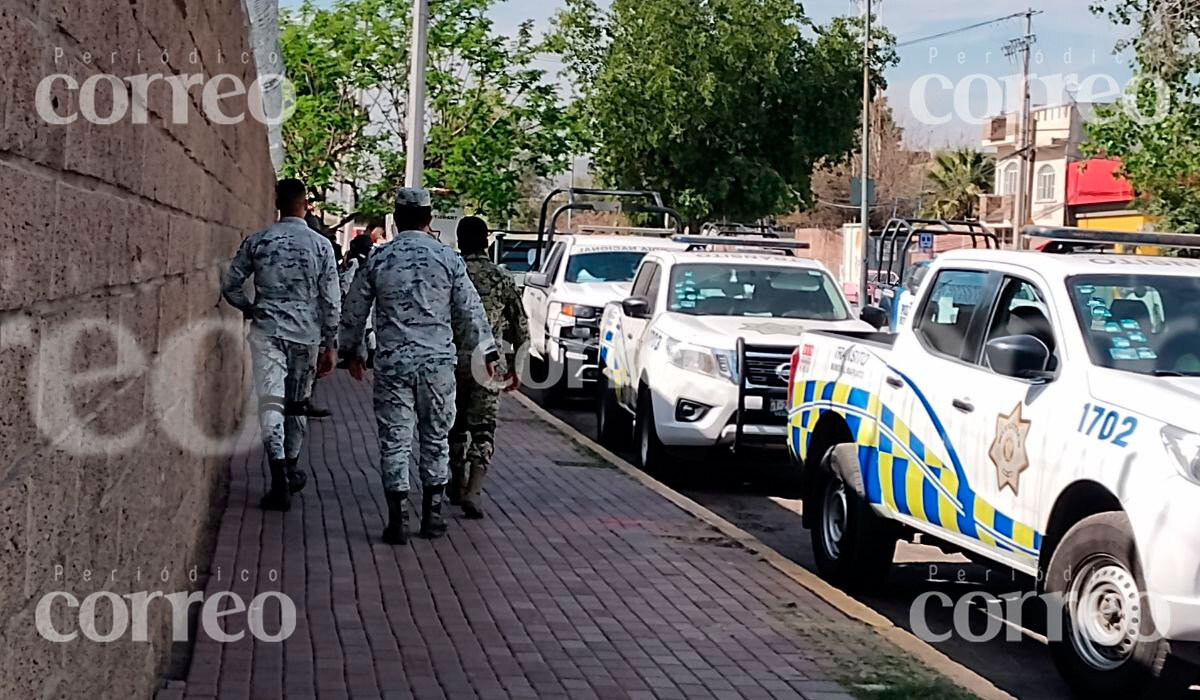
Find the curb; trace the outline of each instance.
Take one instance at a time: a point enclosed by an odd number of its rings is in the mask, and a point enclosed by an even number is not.
[[[691,499],[663,484],[547,411],[524,394],[514,392],[506,395],[517,401],[543,421],[579,445],[593,452],[629,477],[634,479],[694,517],[713,527],[732,540],[759,556],[773,567],[847,616],[868,626],[905,652],[983,700],[1018,700],[990,681],[952,659],[868,606],[858,601],[776,551],[748,532]]]

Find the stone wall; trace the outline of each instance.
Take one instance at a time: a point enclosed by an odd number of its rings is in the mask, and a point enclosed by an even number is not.
[[[148,123],[137,124],[132,109],[114,124],[49,124],[37,113],[38,84],[49,75],[70,74],[80,85],[95,74],[233,75],[250,84],[256,78],[253,60],[242,60],[248,48],[246,21],[239,0],[0,0],[0,509],[0,698],[146,698],[152,695],[172,650],[169,606],[149,606],[148,642],[134,642],[132,629],[110,644],[84,639],[51,644],[36,629],[38,603],[48,592],[66,591],[81,601],[93,592],[189,591],[204,583],[188,581],[190,567],[203,561],[211,504],[220,490],[226,455],[202,438],[230,434],[240,419],[244,368],[239,318],[217,305],[219,271],[246,232],[261,228],[272,217],[273,179],[265,128],[253,118],[226,127],[207,120],[198,86],[179,105],[187,119],[174,120],[172,94],[159,83],[148,91]],[[59,116],[78,112],[83,94],[61,79],[42,97]],[[48,619],[63,633],[79,632],[79,613],[58,599]],[[96,114],[110,115],[115,102],[113,82],[98,83]],[[96,630],[102,635],[113,628],[114,607],[102,600],[96,610]],[[223,322],[232,332],[184,335],[190,328]],[[246,97],[225,100],[225,114],[246,113]]]

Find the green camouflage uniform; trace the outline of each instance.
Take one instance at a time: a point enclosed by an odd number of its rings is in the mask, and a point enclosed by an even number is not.
[[[309,228],[303,219],[290,217],[244,240],[224,277],[221,290],[225,299],[251,321],[250,341],[254,382],[259,401],[261,431],[268,458],[274,461],[297,459],[306,434],[308,406],[315,377],[318,346],[335,349],[341,296],[332,243]],[[255,298],[251,303],[244,288],[249,277],[254,276]]]
[[[378,428],[384,488],[391,492],[408,492],[413,439],[417,435],[420,479],[425,487],[445,486],[449,478],[448,434],[455,420],[455,364],[459,348],[468,353],[478,348],[486,355],[496,357],[496,348],[480,298],[468,277],[465,263],[453,250],[424,232],[404,231],[391,242],[376,248],[355,278],[345,302],[341,334],[342,350],[354,358],[365,359],[364,331],[373,306],[377,344],[374,379],[375,386],[374,405]]]
[[[472,369],[472,353],[460,351],[457,372],[457,419],[450,435],[450,460],[453,496],[470,500],[478,498],[477,488],[465,493],[471,474],[477,470],[481,473],[475,484],[481,485],[482,474],[486,473],[493,455],[498,407],[499,387],[494,383],[481,383]],[[464,257],[469,276],[481,298],[493,336],[502,346],[504,360],[497,373],[497,378],[501,377],[511,368],[516,368],[515,353],[528,343],[529,333],[520,295],[510,276],[481,252]]]

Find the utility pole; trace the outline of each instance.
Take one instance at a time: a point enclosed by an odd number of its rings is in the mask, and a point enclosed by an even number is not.
[[[421,187],[424,173],[427,42],[429,18],[428,0],[413,0],[413,8],[411,66],[407,128],[408,138],[406,160],[406,187]]]
[[[1031,188],[1033,163],[1031,72],[1032,45],[1037,41],[1033,31],[1033,17],[1041,12],[1030,8],[1024,15],[1026,20],[1024,36],[1013,40],[1005,47],[1005,54],[1011,57],[1020,55],[1022,63],[1021,102],[1017,126],[1017,152],[1019,156],[1018,186],[1014,196],[1014,204],[1012,216],[1014,246],[1019,250],[1023,250],[1026,243],[1023,232],[1024,225],[1031,215]]]
[[[863,65],[863,105],[862,138],[861,211],[862,232],[861,251],[861,273],[859,289],[859,300],[860,308],[864,308],[869,304],[868,293],[868,262],[870,258],[870,203],[869,199],[870,165],[871,76],[872,30],[872,0],[865,0],[865,9]]]

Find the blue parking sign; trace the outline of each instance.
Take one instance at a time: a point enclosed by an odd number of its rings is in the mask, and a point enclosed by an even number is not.
[[[934,237],[932,233],[926,232],[919,233],[919,250],[922,252],[931,252],[934,248]]]

